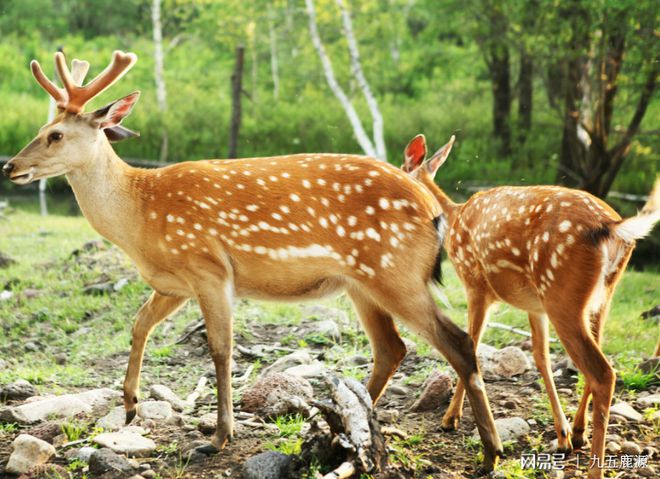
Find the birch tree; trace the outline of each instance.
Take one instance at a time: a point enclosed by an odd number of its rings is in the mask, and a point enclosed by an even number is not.
[[[161,0],[153,0],[152,9],[153,40],[154,42],[154,68],[157,104],[163,121],[162,139],[159,158],[161,162],[166,162],[168,155],[168,135],[167,126],[165,120],[165,114],[167,110],[167,99],[166,86],[164,76],[164,57],[162,41],[161,4]]]
[[[305,0],[307,13],[309,18],[309,26],[312,42],[319,56],[327,82],[331,90],[342,106],[350,122],[357,140],[364,153],[386,161],[386,152],[383,134],[383,120],[376,100],[363,73],[356,41],[353,31],[350,16],[342,0],[335,0],[341,13],[344,36],[348,42],[352,73],[368,105],[373,125],[373,138],[369,137],[351,101],[337,81],[332,65],[320,37],[316,20],[316,13],[313,0]]]

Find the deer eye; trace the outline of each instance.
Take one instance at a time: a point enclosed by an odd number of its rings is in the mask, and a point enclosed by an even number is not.
[[[48,138],[48,143],[51,144],[52,142],[56,142],[62,139],[63,138],[63,134],[61,132],[55,131],[49,134],[47,140]]]

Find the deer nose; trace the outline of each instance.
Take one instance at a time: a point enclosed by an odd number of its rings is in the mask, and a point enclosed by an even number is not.
[[[7,176],[9,176],[9,175],[14,168],[14,164],[8,162],[8,163],[5,164],[2,169],[3,173]]]

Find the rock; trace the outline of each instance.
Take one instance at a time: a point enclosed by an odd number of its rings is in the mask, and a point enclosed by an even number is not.
[[[166,401],[146,401],[144,402],[138,403],[137,410],[137,415],[143,419],[150,419],[159,422],[168,420],[172,415],[172,405]]]
[[[114,408],[106,415],[97,420],[96,425],[102,428],[107,431],[116,431],[120,429],[125,425],[126,415],[125,410],[123,406],[119,406]]]
[[[378,421],[383,423],[387,423],[391,424],[396,422],[399,417],[399,411],[396,409],[390,409],[384,410],[380,409],[376,411],[376,416]]]
[[[90,405],[95,410],[97,410],[108,407],[113,401],[119,401],[122,397],[122,393],[118,391],[107,388],[99,388],[82,392],[75,395],[75,397]]]
[[[660,377],[660,356],[655,356],[657,357],[650,358],[645,361],[639,362],[639,370],[646,374],[655,374],[656,378]]]
[[[156,477],[157,475],[157,473],[155,471],[151,470],[146,470],[142,472],[141,471],[141,476],[146,479],[152,479]]]
[[[612,454],[616,455],[621,451],[621,447],[617,442],[611,441],[606,444],[606,451]]]
[[[338,343],[341,339],[341,335],[340,330],[338,324],[334,320],[328,319],[329,320],[318,321],[313,324],[312,328],[311,333],[319,334],[328,338]]]
[[[156,400],[165,401],[171,404],[173,409],[180,412],[184,410],[187,405],[186,401],[182,399],[168,387],[164,385],[157,384],[150,387],[150,396]]]
[[[508,346],[492,354],[491,359],[494,364],[492,370],[493,373],[506,378],[510,378],[523,373],[530,368],[530,363],[526,355],[520,348],[513,346]]]
[[[621,402],[614,405],[610,407],[610,414],[615,415],[621,416],[632,422],[640,422],[643,418],[642,414],[638,412],[629,404],[625,402]]]
[[[495,420],[495,426],[502,442],[514,440],[529,433],[530,427],[528,423],[523,418],[517,417],[512,417],[510,418],[501,418]],[[475,429],[473,436],[474,439],[479,439],[479,436]]]
[[[386,391],[392,394],[393,394],[401,396],[405,396],[409,394],[409,390],[405,386],[397,384],[393,384],[388,387]]]
[[[305,364],[289,368],[284,371],[287,374],[294,376],[308,378],[315,378],[322,377],[328,370],[323,363],[317,362],[309,364]]]
[[[342,366],[353,367],[358,366],[362,366],[370,363],[370,359],[364,356],[360,355],[353,355],[341,360],[340,363]]]
[[[433,371],[422,386],[422,392],[417,400],[410,409],[413,411],[419,412],[428,411],[438,411],[441,405],[448,401],[451,396],[453,385],[453,379],[449,374],[437,371]]]
[[[643,448],[642,453],[642,454],[646,455],[650,459],[652,459],[656,457],[658,453],[657,449],[651,446],[647,446]]]
[[[0,268],[6,268],[14,264],[16,264],[16,261],[8,255],[2,252],[0,252]]]
[[[242,479],[281,479],[289,477],[288,469],[293,457],[274,451],[269,451],[250,457],[243,465],[241,476]]]
[[[24,474],[34,467],[46,463],[56,452],[55,448],[50,444],[42,440],[27,434],[21,434],[12,442],[13,450],[10,456],[5,470],[10,473],[17,474]]]
[[[200,431],[206,434],[210,434],[214,432],[216,428],[217,424],[217,415],[216,411],[211,413],[207,413],[203,415],[199,418],[198,427]]]
[[[34,342],[30,341],[28,341],[24,344],[24,348],[26,352],[36,352],[40,350],[40,346]]]
[[[634,442],[630,441],[625,441],[621,443],[621,453],[623,454],[634,455],[640,455],[642,451],[642,449],[639,445]]]
[[[58,421],[46,421],[48,422],[41,423],[35,426],[29,428],[26,433],[45,441],[53,445],[54,438],[62,433],[62,423]]]
[[[303,307],[302,312],[303,318],[306,320],[333,320],[336,324],[349,325],[350,323],[348,316],[345,312],[339,309],[326,307],[319,305],[311,305]]]
[[[117,292],[121,291],[127,284],[128,286],[129,280],[126,278],[120,278],[115,284],[114,282],[113,289],[116,293]]]
[[[85,287],[82,292],[86,295],[105,295],[114,292],[114,286],[112,282],[104,282],[102,283],[92,284]]]
[[[56,363],[59,365],[65,365],[68,361],[68,354],[64,353],[58,353],[54,358]]]
[[[92,413],[92,407],[79,399],[75,395],[67,394],[67,395],[51,397],[17,406],[11,407],[0,411],[0,419],[5,422],[17,422],[23,424],[30,424],[42,421],[51,418],[69,418],[81,413]]]
[[[126,458],[117,454],[109,448],[97,449],[90,457],[89,462],[89,472],[91,477],[96,477],[106,473],[112,473],[114,477],[118,477],[127,476],[134,473],[135,471],[134,467],[128,461]]]
[[[5,401],[16,400],[20,401],[30,397],[39,395],[39,393],[35,386],[23,379],[20,379],[3,387],[0,391],[0,399]]]
[[[0,301],[7,301],[13,297],[13,292],[8,290],[3,290],[1,291],[0,292]]]
[[[637,406],[643,409],[656,407],[660,406],[660,394],[654,394],[647,396],[638,398],[636,402]]]
[[[647,477],[657,477],[655,469],[651,466],[647,466],[637,470],[637,472],[640,476]]]
[[[145,457],[150,456],[155,449],[156,445],[153,440],[131,432],[112,432],[108,433],[103,433],[98,435],[93,438],[93,442],[102,447],[108,448],[114,452],[127,455],[129,457]]]
[[[508,400],[503,402],[503,407],[510,410],[515,410],[518,406],[518,405],[515,401],[511,400]]]
[[[268,374],[282,372],[292,367],[312,363],[313,359],[307,350],[300,350],[279,358],[271,365],[263,370],[261,377],[267,376]]]
[[[313,397],[313,389],[311,385],[305,378],[283,373],[273,373],[259,379],[243,394],[242,401],[243,410],[250,412],[255,412],[262,415],[276,415],[300,412],[306,414],[309,408],[307,404]]]
[[[92,455],[98,451],[97,449],[89,446],[85,446],[80,448],[75,455],[76,460],[77,459],[88,463],[90,460]]]

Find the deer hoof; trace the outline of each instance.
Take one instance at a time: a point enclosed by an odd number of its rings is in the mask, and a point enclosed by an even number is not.
[[[195,448],[196,451],[207,456],[213,455],[218,453],[219,449],[214,446],[214,445],[210,443],[205,445]]]

